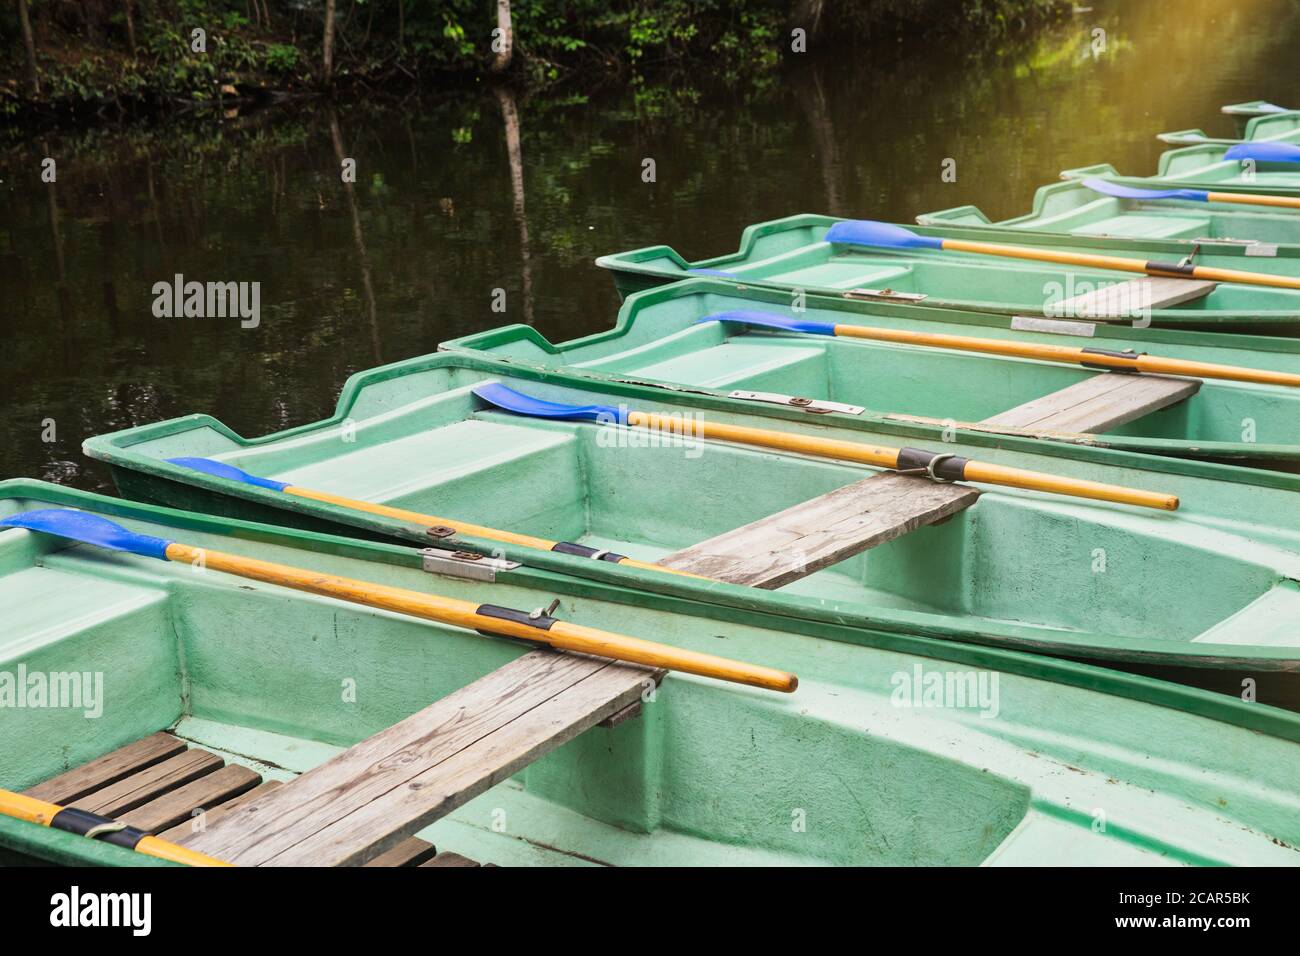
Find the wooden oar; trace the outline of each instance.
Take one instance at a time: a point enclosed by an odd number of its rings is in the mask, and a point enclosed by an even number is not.
[[[1087,178],[1082,181],[1084,186],[1094,191],[1114,197],[1147,201],[1174,199],[1202,202],[1216,202],[1300,209],[1300,197],[1289,197],[1261,194],[1231,193],[1182,188],[1161,190],[1132,187],[1096,178]]]
[[[543,418],[581,420],[638,427],[675,434],[691,439],[713,439],[924,474],[939,481],[966,480],[1171,511],[1179,507],[1177,496],[973,461],[959,456],[913,448],[896,448],[800,435],[794,433],[716,423],[674,415],[662,415],[600,405],[575,406],[532,398],[496,382],[474,387],[474,394],[492,405],[517,414]]]
[[[227,867],[231,864],[150,835],[143,831],[101,815],[78,809],[64,807],[0,788],[0,814],[123,847],[148,856],[192,866],[211,867]]]
[[[1293,387],[1300,387],[1300,374],[1287,373],[1210,363],[1164,358],[1138,353],[1023,342],[810,321],[754,310],[730,310],[700,318],[699,323],[718,321],[804,334],[844,337],[1009,356],[1146,373],[1189,376]]]
[[[1158,277],[1191,278],[1293,289],[1300,289],[1300,279],[1260,273],[1102,255],[925,236],[894,224],[862,220],[837,222],[824,235],[825,242],[885,248],[926,248],[979,254],[1139,273]]]
[[[633,559],[623,555],[570,542],[557,542],[542,538],[335,495],[253,475],[234,466],[207,458],[179,457],[166,460],[174,464],[221,478],[363,512],[448,530],[440,533],[461,533],[529,548],[595,559],[663,573],[696,578],[700,576]]]
[[[24,528],[118,551],[197,566],[289,588],[489,634],[523,639],[555,648],[693,674],[788,693],[797,689],[797,677],[790,673],[556,620],[542,612],[525,612],[488,604],[481,604],[312,571],[206,549],[133,532],[101,515],[63,509],[45,509],[17,514],[0,521],[0,526]]]

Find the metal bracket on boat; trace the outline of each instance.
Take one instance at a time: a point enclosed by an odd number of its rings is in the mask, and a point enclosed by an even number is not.
[[[1013,330],[1058,334],[1074,335],[1086,337],[1095,337],[1096,327],[1095,323],[1017,315],[1012,317],[1009,328]]]
[[[1253,241],[1245,246],[1244,255],[1250,257],[1277,257],[1278,253],[1278,244],[1264,243]]]
[[[937,483],[949,483],[963,479],[969,459],[950,453],[936,453],[921,449],[906,447],[899,450],[894,471],[900,474],[924,474]]]
[[[624,560],[626,556],[603,549],[594,548],[569,542],[558,542],[549,549],[553,552],[565,554],[597,560],[602,560],[614,563],[618,563]]]
[[[1200,250],[1200,243],[1194,240],[1191,251],[1179,262],[1179,267],[1186,268],[1192,266],[1195,256],[1199,254]]]
[[[916,303],[928,298],[927,294],[897,292],[887,288],[882,290],[866,288],[854,288],[843,293],[843,297],[853,299],[857,298],[891,300]]]
[[[550,615],[559,606],[559,600],[555,599],[547,609],[538,609],[531,612],[526,612],[511,608],[487,604],[480,605],[475,612],[482,616],[500,619],[544,630],[550,630],[557,620]]]
[[[430,548],[420,550],[423,568],[426,573],[441,574],[474,581],[494,582],[498,572],[513,570],[519,567],[521,563],[465,551],[450,551],[442,549]]]
[[[1241,239],[1226,237],[1199,237],[1191,241],[1198,243],[1232,244],[1244,246],[1244,255],[1251,257],[1278,257],[1278,245],[1274,243],[1265,243],[1255,239]]]
[[[1117,358],[1134,359],[1146,353],[1139,353],[1131,349],[1120,351],[1086,347],[1080,350],[1084,353],[1104,355]],[[1081,367],[1109,372],[1114,372],[1124,374],[1137,374],[1139,369],[1129,368],[1121,368],[1103,364],[1084,362],[1079,362]]]
[[[823,400],[819,400],[776,393],[741,390],[728,392],[730,398],[796,407],[812,413],[821,414],[836,412],[857,415],[862,414],[866,409],[862,406]]]

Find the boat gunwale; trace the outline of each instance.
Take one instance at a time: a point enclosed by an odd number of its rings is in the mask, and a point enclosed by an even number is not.
[[[308,430],[327,428],[344,420],[367,385],[439,367],[468,368],[608,394],[646,396],[649,401],[681,398],[677,393],[646,386],[580,377],[458,352],[437,352],[354,374],[347,380],[334,416],[248,441],[211,416],[194,415],[87,439],[86,454],[149,481],[200,490],[207,508],[215,502],[242,500],[269,510],[270,515],[289,513],[421,547],[438,546],[503,556],[524,566],[612,586],[705,602],[738,613],[769,613],[776,607],[784,618],[829,623],[852,619],[855,628],[888,630],[912,637],[988,645],[1037,649],[1037,653],[1064,654],[1139,663],[1216,667],[1230,663],[1272,670],[1298,669],[1300,661],[1282,661],[1263,647],[1196,644],[1196,658],[1188,659],[1187,645],[1114,636],[1114,643],[1070,643],[1056,630],[1048,641],[1041,629],[988,620],[969,626],[957,615],[875,607],[864,602],[842,602],[768,592],[715,581],[704,581],[553,552],[535,550],[462,534],[432,541],[426,527],[217,477],[124,450],[142,441],[197,427],[211,427],[245,447],[270,443]],[[1300,490],[1300,475],[1254,471],[1236,466],[1171,459],[1080,445],[1052,444],[994,434],[963,433],[982,440],[974,443],[1002,447],[1028,443],[1032,452],[1132,466],[1149,471],[1221,477],[1228,475],[1258,483],[1276,482],[1288,491]],[[686,403],[754,416],[754,407],[738,400],[691,394]],[[910,424],[890,422],[886,432],[918,434]],[[936,428],[924,425],[921,435],[932,435]],[[1286,575],[1274,568],[1278,584]],[[808,414],[791,408],[790,417]]]
[[[934,634],[895,634],[879,629],[880,622],[845,623],[846,614],[814,598],[797,598],[821,614],[806,614],[802,607],[788,613],[760,597],[792,597],[759,591],[759,601],[720,604],[714,599],[729,592],[754,597],[754,588],[720,582],[699,583],[683,578],[680,592],[661,595],[655,609],[701,618],[795,633],[879,650],[987,668],[1168,707],[1300,742],[1300,713],[1097,664],[1015,648],[946,639],[946,628],[931,628]],[[35,479],[0,479],[0,500],[21,500],[86,509],[122,519],[310,551],[321,551],[332,556],[416,569],[423,568],[421,552],[406,545],[213,515],[86,492]],[[561,565],[580,559],[559,555],[556,568],[535,564],[497,572],[500,583],[615,604],[643,606],[645,590],[622,580],[595,580],[567,573]],[[633,568],[619,570],[636,582],[663,577],[652,571]],[[1180,706],[1169,701],[1182,701],[1191,706]]]
[[[1240,241],[1116,236],[1095,236],[1015,226],[1046,216],[1046,207],[1054,193],[1088,189],[1081,180],[1098,174],[1106,178],[1121,177],[1110,163],[1062,171],[1062,181],[1042,185],[1035,191],[1029,212],[1002,221],[992,221],[978,206],[967,204],[918,214],[918,227],[939,227],[970,230],[971,238],[986,237],[995,232],[1006,237],[1010,241],[1020,241],[1028,237],[1042,237],[1058,240],[1052,244],[1067,244],[1065,240],[1096,240],[1110,244],[1133,244],[1135,248],[1173,255],[1182,255],[1195,246],[1211,250],[1218,255],[1256,259],[1245,254],[1248,244]],[[1229,203],[1177,200],[1169,203],[1169,208],[1182,208],[1248,215],[1285,215],[1261,208],[1245,207]],[[968,211],[984,220],[984,225],[919,221],[932,217]],[[1273,243],[1260,241],[1260,245],[1275,246],[1277,258],[1300,258],[1300,241],[1292,243]],[[1096,193],[1098,198],[1112,198]]]
[[[768,286],[756,286],[719,279],[698,278],[661,286],[627,296],[612,327],[554,344],[533,326],[516,323],[440,342],[439,351],[508,363],[513,368],[529,368],[577,376],[588,380],[641,386],[681,395],[702,396],[732,402],[723,390],[640,377],[633,373],[579,367],[563,363],[566,352],[617,341],[631,333],[641,310],[681,296],[718,294],[788,307],[788,294]],[[964,438],[974,434],[994,434],[1023,440],[1197,460],[1235,459],[1283,464],[1298,461],[1300,445],[1159,438],[1136,435],[1026,435],[976,422],[928,423],[900,413],[871,408],[857,414],[833,410],[818,413],[819,417],[845,427],[881,428],[904,421],[930,429],[925,437],[932,440],[951,424]],[[1151,344],[1202,346],[1300,356],[1300,339],[1166,329],[1146,331],[1160,334],[1142,339]],[[918,321],[965,322],[943,309],[919,320],[915,311],[926,306],[871,303],[876,315]],[[870,316],[857,301],[809,292],[804,305],[812,309]],[[523,342],[558,360],[551,365],[496,354],[495,350]],[[1098,325],[1093,341],[1133,340],[1122,333],[1129,327]],[[970,313],[970,324],[1001,329],[1006,326],[982,313]],[[769,414],[780,406],[759,407],[747,403],[756,414]],[[807,422],[807,413],[795,411],[794,418]],[[846,341],[846,345],[867,347],[871,344]]]

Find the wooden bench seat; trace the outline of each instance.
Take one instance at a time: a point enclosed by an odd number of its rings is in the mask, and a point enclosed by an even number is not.
[[[638,701],[645,690],[662,676],[660,671],[594,658],[539,649],[531,652],[349,749],[270,794],[244,803],[186,842],[186,846],[238,865],[295,866],[362,865],[577,735]]]

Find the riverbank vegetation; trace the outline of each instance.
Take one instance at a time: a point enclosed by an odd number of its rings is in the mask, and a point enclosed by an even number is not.
[[[1057,0],[799,0],[794,5],[776,0],[319,0],[0,0],[0,117],[79,118],[167,110],[253,99],[273,99],[335,87],[401,87],[490,74],[510,74],[530,83],[557,82],[576,75],[614,75],[636,83],[657,72],[681,67],[730,80],[762,78],[787,58],[903,36],[916,40],[959,33],[981,43],[994,42],[1065,14],[1070,6]]]

